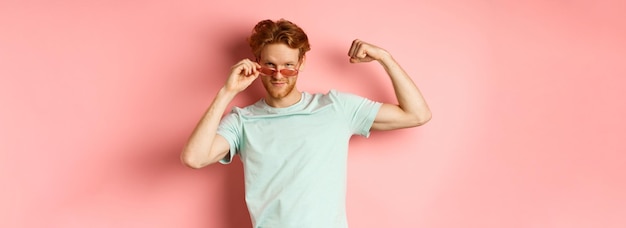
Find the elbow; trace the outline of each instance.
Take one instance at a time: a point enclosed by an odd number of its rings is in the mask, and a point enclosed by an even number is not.
[[[193,169],[198,169],[202,168],[206,166],[206,164],[205,164],[192,156],[189,155],[189,153],[183,152],[183,153],[181,156],[181,162],[186,166]]]
[[[412,118],[411,125],[411,127],[417,127],[425,124],[431,120],[432,116],[431,112],[430,111],[416,115]]]
[[[183,162],[184,165],[190,168],[195,169],[199,169],[204,167],[205,166],[198,163],[195,163]]]

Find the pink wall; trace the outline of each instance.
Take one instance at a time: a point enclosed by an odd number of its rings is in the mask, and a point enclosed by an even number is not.
[[[309,33],[313,48],[299,83],[301,89],[319,93],[334,88],[389,102],[394,100],[391,86],[377,64],[349,65],[346,53],[351,40],[358,37],[388,49],[413,77],[428,100],[435,117],[424,127],[392,132],[375,132],[370,139],[355,138],[352,143],[349,161],[348,213],[351,227],[479,227],[483,228],[520,227],[626,227],[626,101],[626,21],[624,1],[459,1],[378,1],[374,3],[339,1],[233,1],[219,4],[206,1],[64,1],[3,1],[0,5],[0,181],[0,227],[247,227],[250,223],[243,199],[243,181],[240,161],[228,166],[215,165],[198,171],[185,168],[177,161],[180,149],[233,63],[248,55],[243,39],[258,20],[283,17],[298,23]],[[240,106],[251,102],[260,94],[261,86],[257,85],[234,102]]]

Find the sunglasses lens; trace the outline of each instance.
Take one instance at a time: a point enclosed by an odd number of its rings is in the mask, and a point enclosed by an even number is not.
[[[281,69],[281,74],[283,74],[285,76],[294,76],[298,74],[298,71],[294,69],[283,69],[282,71]]]
[[[260,73],[261,74],[267,76],[273,76],[275,75],[277,71],[275,69],[263,67],[259,69]],[[279,72],[284,76],[288,76],[286,77],[293,76],[294,76],[298,74],[298,70],[294,69],[283,69]]]
[[[274,75],[275,71],[276,70],[268,68],[262,67],[264,68],[260,68],[260,72],[261,74],[269,76]]]

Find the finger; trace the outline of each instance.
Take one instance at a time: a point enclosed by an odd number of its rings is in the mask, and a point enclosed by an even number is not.
[[[251,68],[250,63],[246,63],[244,66],[245,70],[245,75],[248,76],[252,74],[252,66]]]
[[[354,40],[351,44],[347,54],[348,54],[349,57],[351,57],[353,52],[354,46]]]
[[[242,60],[236,63],[232,68],[234,70],[238,72],[242,71],[243,70],[243,66],[245,66],[245,61],[247,60],[243,59],[245,60]]]
[[[250,63],[250,60],[246,58],[247,59],[243,59],[237,63],[240,65],[244,65],[248,63],[249,61]]]
[[[358,63],[366,61],[363,59],[365,58],[352,57],[354,58],[350,58],[350,62],[353,63]]]
[[[244,76],[243,79],[246,81],[251,82],[255,80],[256,78],[260,76],[260,72],[252,72],[249,74]]]
[[[239,63],[239,64],[241,67],[241,73],[245,75],[248,75],[250,71],[249,68],[249,66],[251,61],[250,60],[246,58],[246,59],[241,60]]]
[[[239,71],[240,75],[246,75],[247,73],[246,67],[245,63],[243,63],[240,65],[240,69]]]
[[[352,43],[348,53],[348,56],[353,57],[354,57],[354,54],[358,45],[359,40],[358,39],[354,39]]]
[[[355,47],[351,57],[350,62],[354,63],[362,61],[360,60],[366,56],[364,48],[363,42],[359,41],[355,43]]]
[[[237,64],[233,66],[232,73],[235,74],[241,74],[246,73],[243,71],[245,71],[243,63],[237,63]]]
[[[254,80],[260,76],[260,72],[258,71],[254,72],[251,76],[253,77],[253,81]]]
[[[254,74],[254,71],[256,71],[255,66],[254,68],[253,64],[249,63],[251,64],[249,64],[245,67],[247,67],[247,74],[248,76]]]
[[[246,64],[247,73],[246,75],[248,76],[260,73],[259,69],[260,69],[261,65],[257,63],[251,61]]]
[[[249,69],[249,73],[251,74],[255,74],[258,73],[261,66],[258,63],[250,61],[247,65]]]
[[[359,40],[358,39],[355,45],[355,50],[353,54],[354,59],[355,58],[359,58],[359,54],[361,51],[363,42]]]
[[[259,73],[261,71],[259,71],[262,66],[258,63],[257,62],[253,62],[254,66],[254,71],[255,73]]]

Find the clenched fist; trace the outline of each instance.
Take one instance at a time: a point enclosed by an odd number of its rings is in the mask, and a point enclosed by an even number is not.
[[[387,51],[381,48],[376,46],[357,39],[355,39],[352,43],[348,53],[351,63],[368,62],[375,60],[380,61],[386,58],[390,55]]]

